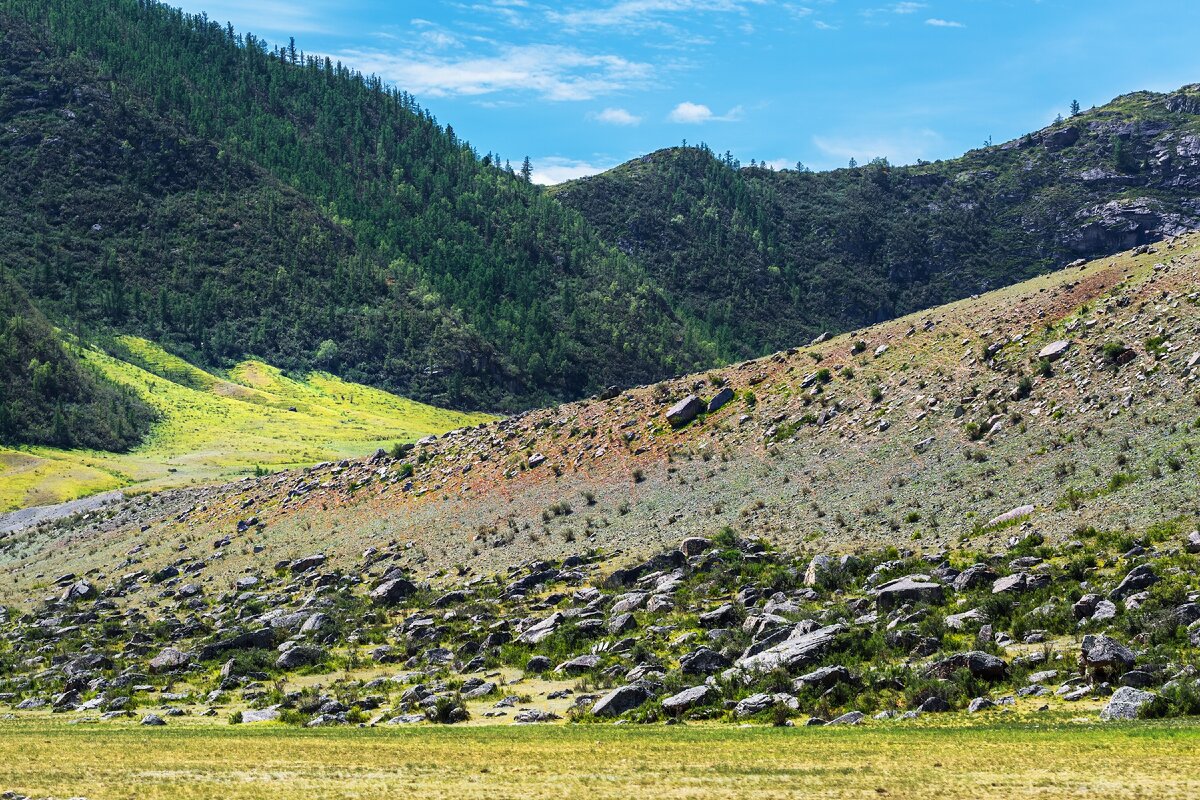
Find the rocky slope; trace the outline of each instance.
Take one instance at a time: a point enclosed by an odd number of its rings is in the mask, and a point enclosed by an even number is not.
[[[708,373],[609,393],[596,399],[529,413],[422,442],[406,453],[319,466],[218,487],[138,497],[85,519],[12,533],[0,543],[0,561],[11,597],[55,573],[110,569],[136,547],[140,563],[157,568],[177,559],[178,544],[232,536],[236,546],[213,568],[228,576],[270,561],[321,549],[336,563],[382,541],[404,540],[436,569],[469,563],[478,570],[498,570],[531,557],[562,557],[584,546],[602,547],[610,557],[662,547],[688,534],[707,535],[726,527],[792,548],[812,543],[845,550],[908,541],[925,548],[1000,541],[992,520],[1019,507],[1039,532],[1058,540],[1089,524],[1108,531],[1137,530],[1165,519],[1195,519],[1197,480],[1200,236],[1194,235],[1091,263],[924,313]],[[715,407],[676,429],[665,414],[691,394]]]

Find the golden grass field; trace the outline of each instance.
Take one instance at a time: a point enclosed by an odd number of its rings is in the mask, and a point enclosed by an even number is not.
[[[123,336],[123,343],[149,370],[89,349],[84,357],[117,383],[132,387],[158,410],[161,420],[144,443],[127,454],[34,447],[17,450],[0,449],[0,513],[28,506],[52,504],[108,490],[130,487],[144,491],[229,480],[253,473],[256,466],[273,471],[330,460],[365,455],[394,442],[411,440],[492,419],[485,414],[464,414],[426,405],[319,372],[297,380],[260,361],[244,361],[223,378],[203,371],[141,339]]]
[[[1200,795],[1200,727],[1193,723],[1096,724],[1061,720],[1044,724],[883,726],[849,729],[733,727],[725,725],[674,727],[563,726],[304,730],[273,724],[234,726],[174,719],[166,728],[143,728],[134,723],[79,725],[43,719],[0,722],[0,787],[36,797],[136,798],[146,800],[297,798],[472,798],[537,800],[541,798],[906,798],[1194,798]]]

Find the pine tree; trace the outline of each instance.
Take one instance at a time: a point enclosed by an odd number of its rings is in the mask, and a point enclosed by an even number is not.
[[[533,170],[531,160],[529,156],[526,156],[523,161],[520,174],[522,180],[527,183],[531,183]]]
[[[1081,108],[1078,100],[1072,100],[1070,108],[1071,116],[1077,116],[1080,112]]]

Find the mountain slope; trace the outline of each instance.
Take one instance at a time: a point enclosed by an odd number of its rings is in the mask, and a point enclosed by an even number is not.
[[[45,312],[58,321],[149,337],[204,365],[222,367],[250,354],[290,368],[328,368],[352,379],[446,404],[514,408],[712,363],[713,354],[633,262],[603,244],[580,218],[464,143],[406,96],[332,63],[267,49],[263,42],[151,1],[3,0],[0,180],[9,194],[2,245],[15,273]]]
[[[1139,92],[1006,144],[971,151],[961,158],[906,167],[878,163],[821,173],[746,167],[701,147],[664,149],[602,174],[555,187],[551,194],[600,229],[606,238],[643,264],[680,306],[708,323],[721,350],[750,357],[809,339],[826,330],[843,331],[981,292],[1049,271],[1077,258],[1108,254],[1200,226],[1200,84],[1167,95]]]
[[[252,514],[262,524],[254,539],[264,553],[231,552],[218,568],[231,576],[256,565],[320,550],[337,565],[382,542],[410,542],[425,569],[468,564],[481,574],[539,557],[560,557],[595,546],[611,557],[645,552],[728,527],[747,536],[764,536],[786,547],[873,548],[913,541],[929,551],[961,544],[988,547],[1006,538],[1008,523],[992,520],[1016,508],[1031,529],[1060,540],[1089,525],[1104,531],[1142,530],[1168,519],[1186,527],[1200,517],[1195,490],[1199,474],[1200,233],[1163,245],[1057,272],[1005,289],[774,356],[627,391],[609,400],[572,403],[453,433],[393,461],[331,466],[223,487],[161,495],[114,509],[111,518],[25,532],[8,540],[0,566],[13,577],[14,592],[41,573],[77,572],[118,560],[141,544],[146,568],[174,559],[173,538],[223,535]],[[663,414],[691,392],[711,401],[724,386],[735,395],[726,405],[675,431]],[[1066,350],[1039,358],[1045,346],[1062,340]]]

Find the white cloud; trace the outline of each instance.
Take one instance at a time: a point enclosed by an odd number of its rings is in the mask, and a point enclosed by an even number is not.
[[[678,104],[670,113],[667,118],[672,122],[683,124],[701,124],[711,122],[728,122],[735,121],[741,117],[743,110],[741,106],[736,106],[724,115],[719,116],[714,114],[710,108],[706,105],[686,101]]]
[[[914,13],[922,9],[927,7],[927,3],[917,2],[897,2],[891,8],[891,12],[898,14],[909,14]]]
[[[952,28],[966,28],[965,24],[960,22],[937,18],[931,18],[926,20],[925,19],[925,24],[933,27]]]
[[[761,5],[767,0],[619,0],[605,8],[583,9],[560,12],[551,10],[548,15],[550,20],[569,28],[596,28],[620,26],[635,23],[644,23],[656,17],[672,13],[742,12],[750,5]]]
[[[943,139],[937,132],[927,129],[912,131],[903,131],[889,135],[837,137],[831,136],[813,136],[813,144],[828,158],[822,166],[836,167],[845,165],[851,157],[863,164],[876,157],[884,157],[894,164],[909,164],[928,157],[942,146]]]
[[[533,168],[532,181],[537,184],[544,185],[553,185],[583,177],[594,175],[611,168],[616,165],[601,165],[580,160],[558,157],[547,157],[539,159],[533,159]]]
[[[636,126],[642,121],[640,117],[635,115],[623,108],[605,108],[603,111],[589,115],[590,118],[600,122],[612,125],[625,126]]]
[[[472,96],[503,92],[532,92],[547,100],[557,101],[586,100],[644,84],[651,77],[652,69],[648,64],[632,62],[615,55],[584,53],[572,47],[553,45],[504,45],[497,55],[449,58],[418,52],[389,53],[360,50],[344,51],[336,55],[366,73],[375,73],[417,96]]]
[[[815,20],[813,23],[814,27],[820,30],[835,30],[838,29],[834,26],[821,20]]]

